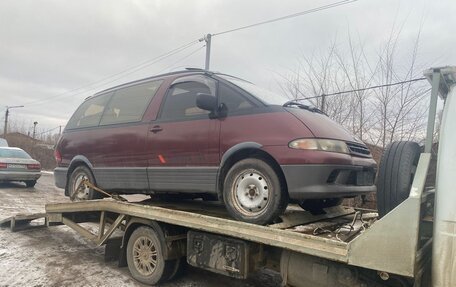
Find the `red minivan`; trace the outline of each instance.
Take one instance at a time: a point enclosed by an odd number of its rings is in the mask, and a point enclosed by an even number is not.
[[[343,128],[317,109],[293,101],[258,87],[247,81],[224,74],[194,69],[169,73],[118,86],[101,92],[85,100],[70,119],[56,147],[55,153],[58,167],[54,170],[56,186],[65,189],[65,194],[73,200],[87,200],[99,197],[96,191],[79,186],[82,180],[88,179],[102,189],[114,192],[155,194],[159,196],[174,194],[177,198],[200,197],[204,199],[217,198],[223,202],[231,215],[238,220],[259,224],[271,223],[282,213],[290,201],[312,211],[339,204],[341,199],[375,191],[376,164],[366,146]]]

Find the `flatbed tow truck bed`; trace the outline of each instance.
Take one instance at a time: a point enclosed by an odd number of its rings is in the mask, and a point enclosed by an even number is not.
[[[125,225],[125,218],[130,217],[142,218],[211,233],[228,236],[244,240],[317,256],[328,259],[343,262],[348,262],[348,241],[359,234],[367,225],[366,220],[375,220],[378,214],[373,210],[356,210],[350,207],[339,206],[325,209],[325,214],[315,215],[293,206],[281,217],[282,222],[266,226],[257,225],[236,221],[230,218],[223,206],[217,203],[205,202],[201,201],[170,203],[149,200],[138,202],[125,202],[109,199],[64,203],[46,204],[46,213],[41,213],[25,215],[17,215],[0,221],[1,226],[9,226],[13,231],[39,226],[30,222],[44,217],[47,226],[65,224],[74,229],[86,238],[95,242],[99,245],[104,244],[111,234],[99,237],[82,227],[79,223],[95,222],[95,213],[115,214],[117,221],[107,224],[108,216],[100,223],[100,227],[103,225],[117,228]]]

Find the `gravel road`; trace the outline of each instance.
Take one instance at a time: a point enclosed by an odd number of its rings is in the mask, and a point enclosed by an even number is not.
[[[28,230],[13,233],[8,229],[0,228],[0,286],[145,286],[132,279],[127,268],[119,268],[116,262],[104,262],[104,247],[97,247],[83,238],[66,226],[57,226],[53,227]],[[27,188],[21,183],[0,183],[0,220],[18,213],[31,213],[44,212],[44,204],[54,202],[65,202],[69,200],[63,196],[63,190],[54,187],[53,174],[43,174],[34,188]],[[184,276],[171,282],[161,285],[170,287],[185,286],[237,286],[241,287],[268,286],[280,286],[280,278],[274,273],[266,271],[260,272],[251,279],[246,281],[237,280],[193,268],[188,266]]]

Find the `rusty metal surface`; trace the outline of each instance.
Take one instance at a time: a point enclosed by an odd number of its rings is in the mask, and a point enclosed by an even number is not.
[[[282,217],[281,215],[282,222],[270,225],[269,227],[280,229],[284,229],[296,226],[305,225],[313,222],[340,217],[356,213],[354,209],[350,207],[340,206],[336,206],[324,209],[325,213],[324,214],[314,215],[307,211],[303,211],[300,207],[293,208],[293,207],[287,209],[287,211]]]

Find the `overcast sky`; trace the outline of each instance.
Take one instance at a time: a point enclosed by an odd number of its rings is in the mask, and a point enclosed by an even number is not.
[[[195,44],[179,53],[121,78],[115,77],[87,88],[91,84],[149,60],[209,33],[214,33],[332,3],[337,0],[282,0],[258,1],[240,0],[208,1],[174,0],[114,1],[80,0],[76,1],[2,0],[0,4],[0,118],[3,122],[5,106],[22,105],[26,107],[11,110],[11,120],[30,128],[34,121],[38,121],[39,132],[65,124],[82,100],[96,92],[115,85],[161,73],[191,67],[204,67],[204,52],[203,43]],[[213,38],[211,69],[239,76],[271,89],[277,90],[278,73],[294,68],[300,55],[315,53],[329,46],[335,38],[340,46],[346,45],[348,31],[356,35],[370,53],[376,53],[388,36],[393,26],[403,26],[399,41],[400,55],[409,56],[421,25],[421,31],[418,61],[422,66],[456,65],[456,50],[455,21],[456,1],[452,0],[424,1],[412,0],[360,0],[353,3],[328,10],[236,32],[221,35]]]

